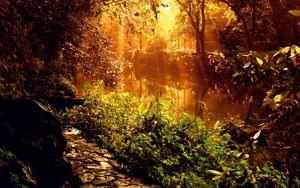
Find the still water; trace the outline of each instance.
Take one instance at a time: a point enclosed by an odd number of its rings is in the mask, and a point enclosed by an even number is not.
[[[195,115],[199,115],[199,106],[205,106],[207,110],[205,114],[210,114],[216,117],[224,117],[228,115],[232,116],[236,116],[242,119],[245,117],[247,110],[247,106],[243,102],[243,96],[242,96],[242,100],[236,100],[233,96],[237,94],[240,95],[244,95],[240,91],[225,89],[226,85],[219,87],[221,86],[212,85],[209,90],[202,95],[203,91],[202,82],[198,72],[193,63],[187,61],[183,58],[171,61],[169,59],[165,53],[157,53],[147,57],[141,55],[133,57],[132,63],[126,63],[121,75],[121,82],[119,86],[108,90],[119,92],[129,92],[138,97],[149,96],[156,96],[158,93],[164,97],[172,97],[176,102],[178,107]]]

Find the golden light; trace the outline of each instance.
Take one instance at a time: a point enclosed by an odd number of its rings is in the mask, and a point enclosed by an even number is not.
[[[176,14],[178,13],[175,7],[172,7],[171,2],[166,0],[164,0],[161,5],[159,9],[158,19],[157,30],[157,34],[161,35],[163,38],[168,39],[176,23]]]

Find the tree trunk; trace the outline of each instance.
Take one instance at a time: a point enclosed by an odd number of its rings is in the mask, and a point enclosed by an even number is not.
[[[207,63],[206,55],[205,38],[206,21],[205,12],[205,0],[202,0],[201,3],[201,20],[202,18],[201,26],[200,37],[201,43],[200,41],[201,55],[201,61],[202,59],[203,66],[205,73],[204,78],[206,82],[207,80],[207,66],[206,62]]]
[[[252,22],[251,31],[252,29],[251,33],[249,46],[249,50],[253,50],[254,48],[255,35],[256,31],[256,4],[253,4],[252,9]]]
[[[206,27],[205,6],[205,0],[201,0],[201,11],[200,9],[201,16],[201,29],[200,26],[197,33],[196,33],[197,53],[198,59],[200,72],[202,81],[201,86],[196,92],[196,99],[195,114],[203,118],[204,114],[203,104],[202,103],[205,96],[209,88],[209,77],[208,72],[207,59],[205,43],[205,31]]]
[[[195,34],[196,36],[195,35],[196,39],[196,54],[199,55],[201,54],[201,34],[199,30],[194,32],[197,34]]]
[[[236,15],[238,20],[242,22],[242,25],[244,29],[246,41],[247,42],[247,46],[248,50],[253,50],[253,41],[252,34],[247,23],[246,17],[244,17],[241,13],[241,9],[233,3],[232,5],[229,1],[221,0],[223,2],[232,9],[235,14]],[[252,15],[252,19],[256,19],[255,18],[255,16]],[[254,13],[255,15],[255,12],[251,12]],[[253,20],[252,21],[253,24]]]
[[[242,16],[240,16],[240,18],[242,22],[244,28],[246,40],[247,40],[247,44],[248,50],[253,50],[253,43],[251,38],[251,34],[247,24],[246,19]]]

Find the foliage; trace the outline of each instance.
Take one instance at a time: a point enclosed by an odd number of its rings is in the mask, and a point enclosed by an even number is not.
[[[300,72],[300,48],[294,45],[282,48],[279,51],[268,54],[260,54],[256,52],[253,52],[248,55],[244,54],[244,63],[237,66],[237,71],[234,77],[234,81],[248,85],[253,84],[267,89],[266,95],[261,106],[264,111],[260,118],[266,118],[263,123],[252,122],[257,130],[262,132],[261,136],[265,136],[268,141],[268,145],[270,145],[269,152],[276,153],[278,155],[271,155],[270,159],[279,163],[279,166],[289,173],[290,177],[296,176],[300,175],[299,169],[300,169],[299,159],[300,155],[299,148],[299,133],[300,129],[298,120],[300,117],[299,109],[300,95],[300,90],[299,86],[300,82],[299,76]]]
[[[55,90],[55,84],[51,83],[52,77],[65,77],[73,82],[74,70],[79,69],[90,75],[103,79],[107,85],[114,85],[117,80],[115,70],[116,64],[110,57],[108,45],[103,33],[98,24],[94,24],[95,20],[99,19],[100,15],[96,15],[96,8],[101,5],[100,1],[95,1],[91,0],[87,1],[79,0],[74,1],[52,0],[40,0],[36,1],[28,0],[23,1],[1,0],[0,19],[1,54],[0,55],[0,95],[10,96],[33,95],[48,95],[51,90]],[[90,18],[87,22],[86,18]]]
[[[167,48],[167,43],[161,36],[157,35],[156,35],[147,42],[149,43],[146,49],[147,53],[155,53],[165,51]]]
[[[12,152],[1,146],[0,149],[0,162],[1,160],[0,169],[1,178],[0,185],[2,186],[6,186],[10,185],[25,188],[35,186],[33,185],[37,182],[36,181],[32,176],[30,169],[24,163],[17,159],[17,157]]]
[[[300,10],[290,10],[289,13],[297,17],[300,17]],[[298,22],[298,25],[300,25],[300,22]]]
[[[239,151],[236,145],[230,141],[230,135],[221,133],[218,121],[213,129],[209,130],[205,128],[204,124],[200,119],[184,113],[180,119],[177,119],[172,100],[155,98],[155,101],[145,98],[139,99],[126,94],[118,94],[112,93],[104,95],[101,83],[87,95],[83,105],[68,110],[65,115],[71,125],[78,127],[89,136],[97,134],[102,141],[113,147],[118,154],[125,157],[130,166],[144,173],[149,177],[157,181],[165,187],[243,187],[247,186],[258,187],[287,187],[285,176],[269,164],[262,167],[253,167],[249,165],[249,155]]]
[[[21,18],[16,9],[9,1],[5,1],[1,0],[0,3],[0,52],[0,96],[6,95],[10,96],[17,95],[22,95],[22,83],[24,79],[24,74],[22,71],[24,68],[24,64],[29,63],[25,60],[27,59],[26,55],[28,52],[28,46],[22,45],[25,40],[25,36],[22,32],[21,22]],[[13,75],[14,71],[18,73],[18,76]],[[14,33],[14,35],[11,34]]]
[[[108,0],[104,2],[104,6],[99,9],[103,12],[110,18],[119,20],[120,24],[125,27],[125,29],[129,32],[137,34],[147,30],[152,27],[153,23],[156,21],[158,12],[159,12],[160,0],[150,0],[152,1],[144,0]]]
[[[244,1],[236,0],[220,0],[232,9],[235,14],[237,19],[228,24],[222,32],[221,35],[221,40],[227,50],[236,49],[236,45],[240,45],[250,50],[257,49],[261,49],[263,50],[274,47],[271,41],[275,40],[275,26],[272,20],[272,11],[270,6],[267,1],[263,1],[243,0]]]

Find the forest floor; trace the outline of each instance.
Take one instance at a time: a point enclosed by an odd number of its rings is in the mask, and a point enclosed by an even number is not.
[[[113,155],[106,150],[100,147],[94,143],[90,143],[84,138],[79,130],[72,128],[65,128],[63,132],[64,135],[67,140],[67,146],[65,151],[65,155],[69,160],[71,164],[72,168],[74,174],[79,177],[80,183],[80,188],[108,187],[109,188],[117,187],[140,188],[160,188],[156,185],[149,185],[145,184],[144,180],[135,176],[123,165],[118,163]]]

